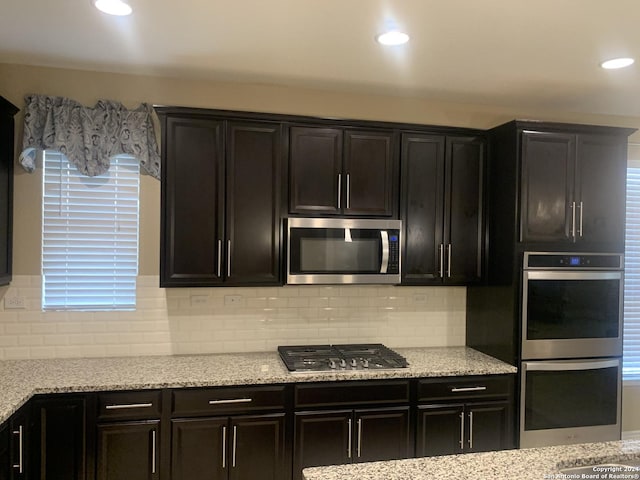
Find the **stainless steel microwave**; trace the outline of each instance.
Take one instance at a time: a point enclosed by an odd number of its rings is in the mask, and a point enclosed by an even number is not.
[[[400,284],[401,264],[401,224],[401,220],[325,218],[289,218],[287,222],[287,284]]]

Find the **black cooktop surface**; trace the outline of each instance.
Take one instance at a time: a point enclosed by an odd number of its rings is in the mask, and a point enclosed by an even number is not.
[[[290,346],[278,346],[278,352],[289,371],[298,372],[343,371],[364,370],[375,370],[405,368],[409,365],[405,358],[382,344],[343,344],[339,345],[312,345]]]

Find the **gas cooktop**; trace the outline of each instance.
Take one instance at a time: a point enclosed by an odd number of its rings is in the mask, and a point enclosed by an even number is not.
[[[359,370],[378,370],[404,368],[408,367],[408,363],[405,358],[382,344],[346,344],[342,345],[313,345],[291,346],[278,346],[278,352],[289,371],[294,372],[350,371]]]

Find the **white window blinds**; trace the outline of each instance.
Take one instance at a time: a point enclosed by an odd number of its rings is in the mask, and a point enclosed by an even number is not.
[[[626,236],[625,257],[624,315],[624,339],[623,362],[623,374],[626,379],[634,378],[640,378],[640,160],[630,160],[628,165],[627,176]]]
[[[110,170],[101,176],[89,177],[81,174],[59,152],[45,151],[43,181],[42,264],[43,285],[42,304],[44,310],[121,310],[134,309],[136,304],[136,281],[138,258],[139,177],[139,162],[132,156],[121,155],[112,158]]]

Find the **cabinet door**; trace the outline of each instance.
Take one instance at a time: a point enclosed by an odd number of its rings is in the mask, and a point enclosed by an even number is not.
[[[577,145],[578,171],[576,175],[576,201],[578,205],[577,218],[577,242],[589,243],[599,250],[620,252],[624,251],[626,173],[627,169],[626,148],[627,138],[599,135],[579,135]]]
[[[217,418],[179,419],[172,420],[171,459],[171,480],[219,480],[226,479],[229,466],[227,459],[227,448],[229,431],[227,418]]]
[[[290,212],[305,214],[340,214],[344,200],[342,192],[344,183],[346,179],[342,178],[342,133],[340,129],[314,127],[291,127],[290,132]]]
[[[226,264],[224,268],[227,282],[240,285],[255,284],[280,284],[280,212],[282,163],[281,128],[279,124],[261,123],[245,123],[229,122],[227,129],[226,222]]]
[[[353,457],[355,461],[360,462],[377,461],[408,458],[413,456],[409,422],[409,407],[390,408],[375,410],[355,410],[355,451]]]
[[[485,143],[483,139],[476,137],[447,137],[444,233],[447,257],[445,277],[445,283],[465,284],[480,281],[482,274],[484,171],[484,160]]]
[[[506,449],[512,447],[509,409],[509,403],[505,402],[495,402],[497,403],[475,404],[469,404],[466,408],[467,425],[468,431],[466,437],[466,442],[464,450],[470,452],[475,452]]]
[[[11,466],[10,459],[10,431],[8,422],[0,425],[0,480],[9,480],[10,470]]]
[[[284,480],[289,477],[285,461],[285,413],[271,415],[236,417],[231,419],[230,480]]]
[[[561,242],[572,241],[573,212],[572,205],[574,195],[575,155],[575,135],[527,131],[522,133],[522,163],[521,224],[520,241],[525,242]]]
[[[352,435],[352,410],[342,410],[340,411],[306,412],[295,414],[295,428],[293,478],[297,480],[302,480],[302,469],[311,466],[318,466],[351,463],[353,442]]]
[[[33,403],[32,410],[32,428],[30,465],[34,472],[40,472],[39,476],[40,480],[82,480],[86,478],[86,463],[85,399],[80,397],[65,397],[59,398],[36,399]]]
[[[345,135],[344,170],[344,199],[343,207],[345,215],[359,215],[392,216],[396,213],[396,198],[398,179],[393,132],[377,132],[346,130]]]
[[[31,440],[30,429],[30,406],[28,403],[10,418],[9,425],[9,432],[10,436],[9,449],[10,472],[9,477],[13,480],[25,480],[30,478],[31,472],[30,457],[31,451],[30,444]]]
[[[157,480],[159,476],[159,421],[140,421],[98,425],[97,456],[97,480]]]
[[[162,153],[162,237],[160,270],[161,286],[215,285],[221,282],[223,270],[222,260],[224,219],[222,210],[224,165],[223,156],[223,125],[222,121],[174,117],[169,116],[165,119]]]
[[[401,206],[401,218],[403,222],[402,269],[402,284],[419,284],[440,283],[441,251],[443,240],[442,236],[445,142],[444,136],[436,136],[404,133],[402,137],[401,160],[401,189],[402,193]]]
[[[13,171],[14,161],[14,116],[19,109],[0,96],[0,285],[7,285],[12,279],[12,240],[13,206],[13,186],[14,176]]]
[[[448,405],[444,406],[418,406],[418,422],[416,444],[416,457],[445,455],[462,453],[463,449],[466,428],[465,423],[464,409],[463,405]]]

